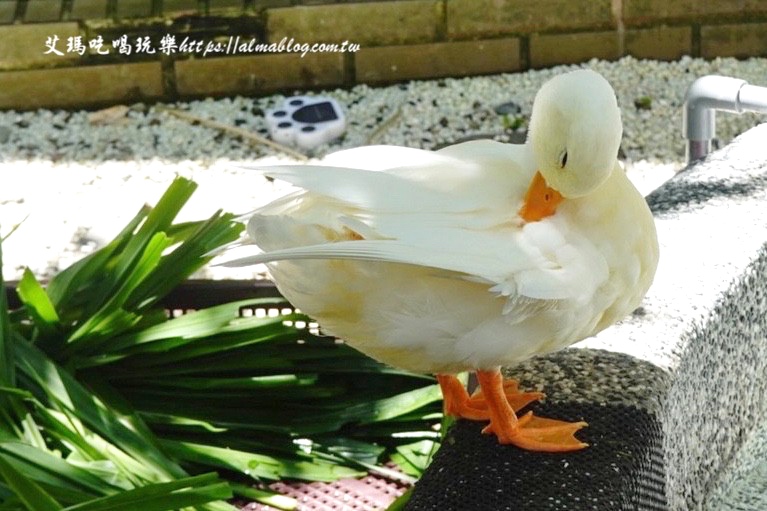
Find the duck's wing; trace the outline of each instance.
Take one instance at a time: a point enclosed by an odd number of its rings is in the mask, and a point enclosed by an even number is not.
[[[491,291],[507,297],[511,305],[525,298],[540,300],[568,300],[590,295],[608,276],[605,260],[590,243],[568,228],[564,219],[555,217],[523,225],[516,214],[534,169],[518,146],[510,146],[489,141],[476,141],[435,152],[397,148],[397,156],[418,164],[374,170],[346,167],[286,166],[263,169],[266,175],[287,181],[306,190],[265,206],[251,218],[248,228],[249,235],[267,252],[222,263],[227,266],[241,266],[295,259],[345,259],[408,264],[452,272],[466,279],[486,283]],[[350,163],[362,157],[388,154],[390,148],[380,149],[361,148],[344,152],[336,161]],[[327,229],[354,233],[352,239],[337,241],[323,237]],[[305,210],[300,207],[308,203],[312,205]]]
[[[534,171],[529,153],[525,146],[503,144],[488,140],[478,140],[452,146],[436,152],[395,146],[369,146],[341,151],[327,156],[321,165],[285,165],[265,167],[246,166],[242,168],[284,181],[318,196],[374,213],[459,212],[499,206],[502,201],[520,200]],[[269,213],[270,204],[259,212]]]
[[[409,264],[459,273],[469,280],[487,283],[490,291],[506,297],[513,301],[521,297],[540,300],[570,300],[592,295],[608,276],[608,268],[604,258],[588,240],[575,236],[568,239],[561,235],[560,227],[545,220],[528,226],[514,233],[507,232],[500,236],[487,233],[477,233],[455,229],[450,239],[446,229],[428,240],[408,241],[396,239],[367,239],[322,243],[275,250],[221,263],[225,266],[244,266],[286,260],[313,259],[341,259]]]

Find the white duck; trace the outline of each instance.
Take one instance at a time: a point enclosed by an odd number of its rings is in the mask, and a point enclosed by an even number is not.
[[[569,451],[587,446],[573,436],[585,423],[568,423],[527,414],[518,419],[514,411],[543,396],[539,393],[520,393],[514,381],[504,382],[499,369],[539,354],[555,351],[601,331],[637,307],[653,279],[659,254],[653,218],[643,198],[626,177],[616,158],[622,132],[620,114],[612,88],[602,76],[590,70],[578,70],[555,77],[543,85],[535,99],[527,144],[511,145],[482,140],[455,145],[435,152],[389,146],[371,146],[342,151],[327,157],[323,166],[297,165],[262,169],[265,174],[303,189],[266,205],[249,218],[248,234],[264,253],[224,263],[232,267],[267,262],[271,276],[285,297],[329,331],[375,359],[407,370],[436,374],[444,395],[446,413],[491,423],[484,431],[495,433],[500,442],[539,451]],[[481,391],[470,397],[454,373],[475,369]]]

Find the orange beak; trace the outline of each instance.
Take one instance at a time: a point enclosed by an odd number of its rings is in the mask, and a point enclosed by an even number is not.
[[[540,172],[536,172],[533,178],[525,196],[523,205],[518,212],[521,218],[528,222],[535,222],[554,214],[558,205],[562,202],[563,198],[559,192],[548,186]]]

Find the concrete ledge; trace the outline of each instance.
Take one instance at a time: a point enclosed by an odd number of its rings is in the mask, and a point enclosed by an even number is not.
[[[710,494],[710,499],[706,506],[706,511],[727,511],[760,510],[767,509],[767,426],[763,422],[747,439],[742,447],[731,461],[726,472]]]
[[[535,494],[536,509],[636,509],[640,510],[687,509],[757,511],[764,510],[767,465],[759,453],[767,452],[767,377],[767,191],[767,124],[754,128],[704,162],[685,170],[647,198],[656,218],[662,255],[656,279],[641,308],[621,323],[569,350],[530,361],[509,371],[528,388],[543,388],[550,397],[540,406],[541,413],[591,422],[582,435],[593,447],[570,455],[518,456],[519,450],[500,446],[485,436],[470,446],[474,458],[482,463],[472,472],[463,430],[475,425],[459,423],[415,491],[416,509],[452,509],[448,495],[458,483],[441,491],[431,483],[442,472],[457,471],[467,488],[480,487],[495,498],[484,509],[515,509],[530,489],[528,474],[557,474],[544,492]],[[609,481],[586,477],[592,459],[614,464],[617,470],[599,473]],[[645,428],[637,434],[619,417],[635,417]],[[599,498],[587,504],[581,499],[594,490]],[[621,429],[612,432],[604,423]]]

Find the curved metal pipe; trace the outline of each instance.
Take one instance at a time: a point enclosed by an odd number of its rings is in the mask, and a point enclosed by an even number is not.
[[[716,125],[716,110],[740,114],[747,111],[767,113],[767,87],[761,87],[748,84],[745,80],[717,75],[709,75],[696,79],[686,92],[683,114],[683,135],[687,140],[686,156],[687,162],[691,163],[704,157],[711,151],[711,140],[715,137]]]

